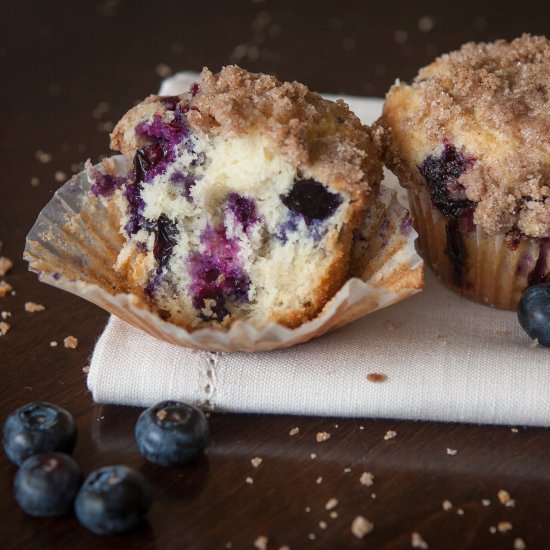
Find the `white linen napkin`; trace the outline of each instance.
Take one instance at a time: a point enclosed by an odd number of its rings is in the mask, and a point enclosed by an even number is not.
[[[467,301],[446,288],[427,270],[425,291],[405,301],[370,315],[322,337],[290,349],[255,354],[202,352],[175,346],[160,341],[114,317],[110,319],[94,350],[87,384],[97,402],[148,406],[165,399],[178,399],[219,411],[355,417],[377,417],[521,425],[550,426],[550,350],[534,346],[518,325],[515,313],[501,311]],[[343,97],[364,122],[369,123],[380,113],[381,100]],[[161,93],[170,95],[184,90],[196,75],[184,73],[164,82]],[[386,376],[383,382],[371,381],[373,373]]]

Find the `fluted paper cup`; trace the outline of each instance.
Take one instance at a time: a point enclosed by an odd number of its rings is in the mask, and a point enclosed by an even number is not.
[[[114,265],[124,242],[120,229],[120,214],[114,202],[96,200],[90,192],[90,183],[85,172],[80,172],[61,187],[40,214],[27,239],[24,257],[41,281],[75,294],[99,306],[134,326],[168,343],[209,351],[265,351],[288,347],[305,342],[372,312],[400,301],[420,291],[423,286],[423,261],[416,253],[414,243],[417,235],[412,226],[408,211],[398,203],[394,193],[383,187],[379,200],[368,212],[357,236],[353,252],[352,267],[353,275],[335,295],[316,318],[292,330],[274,323],[260,329],[238,319],[227,330],[203,328],[190,332],[181,327],[163,320],[140,288],[132,287],[124,273],[115,271]],[[128,160],[121,156],[112,157],[117,172],[126,173],[130,168]]]
[[[449,221],[433,206],[428,192],[422,191],[409,193],[410,206],[419,235],[419,246],[423,257],[445,284],[468,299],[502,309],[515,310],[523,293],[528,286],[537,282],[537,270],[540,266],[546,273],[546,266],[550,264],[550,247],[546,240],[523,237],[512,243],[502,235],[489,235],[467,218],[458,221],[456,228],[458,243],[454,247],[461,246],[461,266],[458,274],[449,254]]]

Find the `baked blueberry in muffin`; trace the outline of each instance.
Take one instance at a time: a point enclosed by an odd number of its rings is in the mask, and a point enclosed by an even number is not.
[[[132,287],[142,292],[163,317],[190,330],[206,326],[228,327],[239,318],[260,328],[273,321],[293,328],[316,316],[349,276],[353,232],[363,219],[367,207],[375,201],[382,174],[372,134],[342,102],[327,101],[298,83],[282,83],[272,76],[250,73],[231,65],[216,75],[204,68],[200,82],[187,93],[171,97],[151,96],[128,112],[113,130],[111,146],[129,159],[128,175],[117,173],[107,159],[99,169],[88,166],[92,195],[118,204],[125,244],[119,255],[116,269],[130,273]]]
[[[423,255],[443,280],[453,288],[469,298],[501,308],[515,309],[522,293],[528,285],[550,280],[550,43],[547,38],[524,35],[510,42],[501,40],[488,44],[467,43],[459,50],[443,56],[421,70],[411,84],[397,83],[389,90],[380,123],[387,130],[384,160],[408,190]]]

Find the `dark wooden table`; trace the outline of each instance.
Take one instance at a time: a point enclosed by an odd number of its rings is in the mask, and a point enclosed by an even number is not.
[[[11,330],[0,339],[0,422],[15,408],[31,400],[48,400],[66,407],[74,414],[81,434],[74,454],[86,472],[103,465],[122,462],[141,470],[154,484],[155,500],[147,522],[131,534],[103,539],[86,532],[72,516],[56,519],[31,519],[18,510],[10,487],[16,468],[0,456],[0,548],[111,548],[121,543],[125,548],[252,548],[257,537],[268,536],[270,549],[286,544],[293,548],[410,548],[412,532],[419,532],[432,548],[513,548],[517,536],[533,549],[550,548],[550,431],[543,429],[458,425],[365,419],[361,420],[213,414],[210,419],[212,442],[205,459],[186,469],[165,469],[148,464],[137,452],[132,433],[139,409],[95,405],[87,389],[84,369],[108,314],[77,298],[38,283],[21,259],[25,236],[40,209],[82,160],[108,153],[108,130],[135,101],[155,91],[169,70],[213,68],[235,61],[252,70],[276,73],[282,79],[297,79],[320,91],[382,96],[395,78],[409,79],[428,60],[467,41],[548,32],[548,5],[546,1],[378,2],[370,1],[262,2],[20,1],[2,2],[0,42],[1,107],[0,194],[0,241],[5,242],[2,254],[14,260],[15,266],[5,278],[17,292],[0,300],[0,311],[10,311]],[[350,532],[351,521],[359,514],[374,522],[374,531],[360,542]],[[503,488],[515,499],[515,507],[503,507],[496,495]],[[43,304],[47,310],[33,314],[23,311],[27,300]],[[78,349],[65,349],[61,343],[68,334],[79,338]],[[374,475],[374,486],[363,486],[358,479],[364,470]],[[314,434],[325,430],[334,434],[329,442],[317,444]],[[337,517],[331,517],[324,504],[338,498]],[[491,533],[500,522],[510,522],[510,531]],[[397,431],[397,438],[385,442],[382,437],[389,428]],[[52,155],[46,164],[35,156],[38,150]],[[264,462],[255,470],[251,458],[260,456]],[[288,431],[297,425],[301,432],[292,438]],[[452,501],[452,510],[442,509],[443,500]],[[447,446],[459,450],[455,457],[446,453]]]

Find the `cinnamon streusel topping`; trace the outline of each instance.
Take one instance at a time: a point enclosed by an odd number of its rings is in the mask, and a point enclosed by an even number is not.
[[[550,237],[550,41],[544,37],[523,36],[510,42],[501,40],[488,44],[468,43],[458,51],[444,55],[420,71],[411,85],[398,83],[389,91],[381,123],[389,132],[385,160],[405,185],[425,185],[417,167],[430,155],[437,155],[447,141],[473,161],[457,181],[463,186],[467,199],[477,204],[473,221],[491,235],[517,231],[533,237]]]

